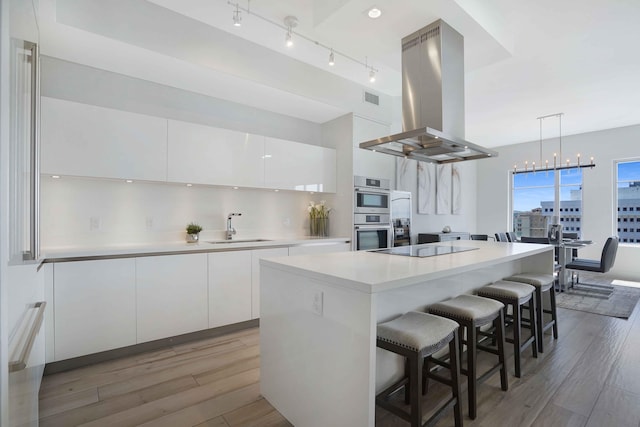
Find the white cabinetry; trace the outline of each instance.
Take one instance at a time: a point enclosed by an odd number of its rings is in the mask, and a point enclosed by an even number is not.
[[[251,310],[252,314],[251,318],[254,319],[259,318],[260,298],[260,259],[265,258],[284,256],[287,256],[289,252],[289,248],[274,248],[270,249],[253,250],[251,256],[252,263],[251,270],[252,276],[251,285]]]
[[[251,284],[252,276],[251,271],[252,259],[250,250],[236,251],[212,253],[208,254],[209,264],[209,327],[216,327],[250,320],[252,316]]]
[[[353,175],[360,176],[365,176],[390,179],[392,183],[395,181],[395,167],[396,157],[359,148],[359,143],[389,135],[389,126],[360,117],[354,116],[353,133],[354,138]]]
[[[61,360],[121,347],[136,344],[136,309],[135,280],[135,258],[121,259],[56,263],[54,267],[54,321],[55,325],[54,350],[54,360]]]
[[[297,255],[320,254],[324,253],[337,252],[350,251],[351,247],[350,243],[329,243],[325,244],[304,245],[300,246],[293,246],[289,248],[289,255],[292,256]]]
[[[46,97],[41,97],[41,172],[48,174],[162,181],[167,180],[167,130],[166,119]]]
[[[174,182],[255,187],[262,187],[264,183],[264,137],[241,132],[173,120],[168,120],[168,180]]]
[[[208,328],[207,286],[207,254],[185,254],[136,258],[137,330],[137,335],[139,343],[201,330]]]
[[[265,137],[265,186],[269,188],[322,192],[336,192],[336,158],[335,149],[322,147],[274,138]]]

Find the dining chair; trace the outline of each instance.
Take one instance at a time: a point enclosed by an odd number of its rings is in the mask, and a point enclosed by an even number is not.
[[[584,271],[602,273],[608,272],[613,266],[615,262],[619,240],[615,235],[607,239],[603,248],[600,260],[586,259],[576,258],[564,267],[569,270]],[[577,274],[575,283],[573,281],[571,287],[574,288],[578,285],[583,285],[580,289],[601,293],[609,294],[613,291],[613,287],[609,285],[600,285],[585,283],[580,283],[579,278],[579,274]]]
[[[518,240],[515,232],[507,232],[506,234],[509,241],[512,242],[518,242]]]
[[[507,242],[509,241],[507,237],[506,233],[502,232],[504,233],[495,233],[495,240],[498,242]]]
[[[470,236],[470,240],[478,240],[487,241],[489,237],[488,235],[484,234],[471,234]]]

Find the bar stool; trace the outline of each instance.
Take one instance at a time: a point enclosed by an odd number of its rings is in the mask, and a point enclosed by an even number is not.
[[[377,326],[377,346],[394,353],[405,357],[405,376],[376,396],[376,404],[405,420],[410,422],[412,427],[431,426],[438,422],[444,412],[453,405],[454,411],[455,427],[462,427],[462,412],[459,400],[460,392],[459,377],[460,373],[459,352],[458,324],[448,319],[420,312],[408,312],[400,317]],[[422,424],[422,408],[421,401],[423,381],[423,375],[451,387],[453,396],[433,414],[426,423]],[[441,376],[430,372],[424,372],[425,360],[432,360],[440,365],[433,355],[449,344],[450,372],[450,379]],[[388,401],[388,397],[405,385],[405,402],[410,404],[410,414]]]
[[[530,273],[521,273],[503,279],[514,282],[526,283],[535,287],[536,289],[537,320],[538,324],[537,330],[538,334],[538,351],[543,354],[543,340],[544,332],[550,328],[552,329],[554,339],[558,338],[556,299],[556,292],[554,284],[554,278],[552,274]],[[544,309],[542,297],[544,293],[549,293],[549,309]],[[545,323],[545,318],[544,314],[550,314],[551,320]]]
[[[501,302],[505,305],[505,320],[508,317],[506,312],[510,304],[512,306],[513,334],[513,338],[505,338],[506,341],[514,345],[515,376],[521,378],[521,353],[526,347],[531,346],[534,359],[537,358],[538,347],[537,342],[536,301],[533,296],[535,291],[535,287],[523,283],[503,281],[498,281],[478,290],[478,295],[484,297],[491,298]],[[529,338],[522,342],[522,314],[521,309],[527,303],[530,317],[529,325],[531,333]]]
[[[466,340],[460,339],[461,355],[463,342],[467,344],[467,369],[461,369],[461,373],[467,375],[468,387],[469,417],[475,420],[477,413],[477,384],[484,381],[497,371],[500,370],[501,388],[505,392],[508,388],[508,383],[505,359],[505,352],[503,304],[495,300],[469,295],[461,295],[452,299],[434,304],[429,309],[430,313],[449,318],[457,322],[462,328],[466,329]],[[498,356],[498,363],[478,378],[476,370],[477,350],[489,352]],[[497,349],[478,344],[478,328],[492,323],[494,327],[492,332],[497,342]]]

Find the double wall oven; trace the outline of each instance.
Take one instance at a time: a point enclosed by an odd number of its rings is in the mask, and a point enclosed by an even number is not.
[[[393,237],[390,216],[390,207],[391,199],[389,179],[380,179],[355,176],[354,181],[354,232],[353,245],[355,250],[382,249],[390,247]]]

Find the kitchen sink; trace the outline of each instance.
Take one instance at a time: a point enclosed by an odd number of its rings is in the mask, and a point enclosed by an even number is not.
[[[205,243],[216,244],[220,244],[239,243],[248,243],[261,242],[265,242],[272,241],[269,239],[238,239],[234,240],[224,240],[208,241]]]

